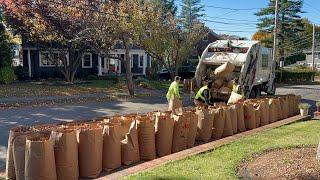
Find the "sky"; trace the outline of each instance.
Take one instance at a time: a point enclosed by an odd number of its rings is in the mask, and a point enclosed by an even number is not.
[[[242,37],[246,37],[250,39],[257,30],[256,25],[258,17],[253,14],[261,8],[267,7],[269,0],[201,0],[201,4],[205,6],[205,13],[207,17],[201,19],[206,19],[205,23],[211,29],[218,34],[224,34],[237,35]],[[304,5],[303,10],[305,13],[301,14],[302,17],[306,17],[313,23],[320,25],[320,0],[304,0]],[[177,0],[178,3],[181,3],[181,0]]]

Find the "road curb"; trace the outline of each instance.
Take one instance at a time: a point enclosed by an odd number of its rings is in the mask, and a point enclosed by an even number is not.
[[[99,179],[118,179],[147,170],[149,170],[166,164],[172,162],[179,160],[198,154],[215,149],[222,146],[230,143],[245,137],[251,136],[264,131],[276,128],[296,122],[310,120],[312,116],[302,116],[298,115],[298,116],[291,117],[274,123],[251,130],[231,136],[218,140],[203,144],[194,147],[183,151],[149,161],[144,162],[128,167],[123,168],[115,172],[109,173],[102,173]]]

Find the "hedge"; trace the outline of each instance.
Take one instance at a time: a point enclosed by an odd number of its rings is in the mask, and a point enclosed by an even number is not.
[[[313,71],[307,69],[305,70],[277,70],[276,73],[276,82],[304,82],[311,81],[312,77],[314,77],[316,73]]]
[[[0,85],[1,83],[4,84],[9,84],[13,83],[16,79],[16,76],[12,67],[3,67],[5,68],[1,68],[0,71]]]

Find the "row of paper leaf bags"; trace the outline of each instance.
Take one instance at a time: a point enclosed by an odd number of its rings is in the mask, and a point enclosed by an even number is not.
[[[231,105],[220,104],[210,107],[189,108],[179,115],[168,112],[151,112],[144,115],[132,114],[115,116],[101,119],[97,121],[77,122],[54,125],[44,125],[29,127],[16,127],[11,130],[9,135],[6,172],[7,178],[21,180],[47,179],[52,180],[76,179],[80,177],[97,178],[102,170],[110,172],[124,165],[131,165],[142,160],[150,160],[193,147],[196,141],[207,142],[265,125],[299,114],[298,104],[301,97],[292,95],[248,100]]]

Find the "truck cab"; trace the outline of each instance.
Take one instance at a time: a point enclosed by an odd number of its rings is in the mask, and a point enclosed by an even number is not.
[[[210,77],[208,78],[214,80],[222,77],[216,77],[214,74],[215,69],[228,62],[234,65],[234,71],[222,79],[225,81],[236,80],[242,94],[247,98],[254,98],[260,95],[262,91],[268,94],[275,94],[275,88],[274,82],[275,78],[275,68],[276,64],[272,57],[272,49],[263,47],[259,41],[233,40],[218,40],[208,45],[208,47],[204,50],[196,70],[195,79],[197,88],[200,88],[203,84],[203,77]]]

